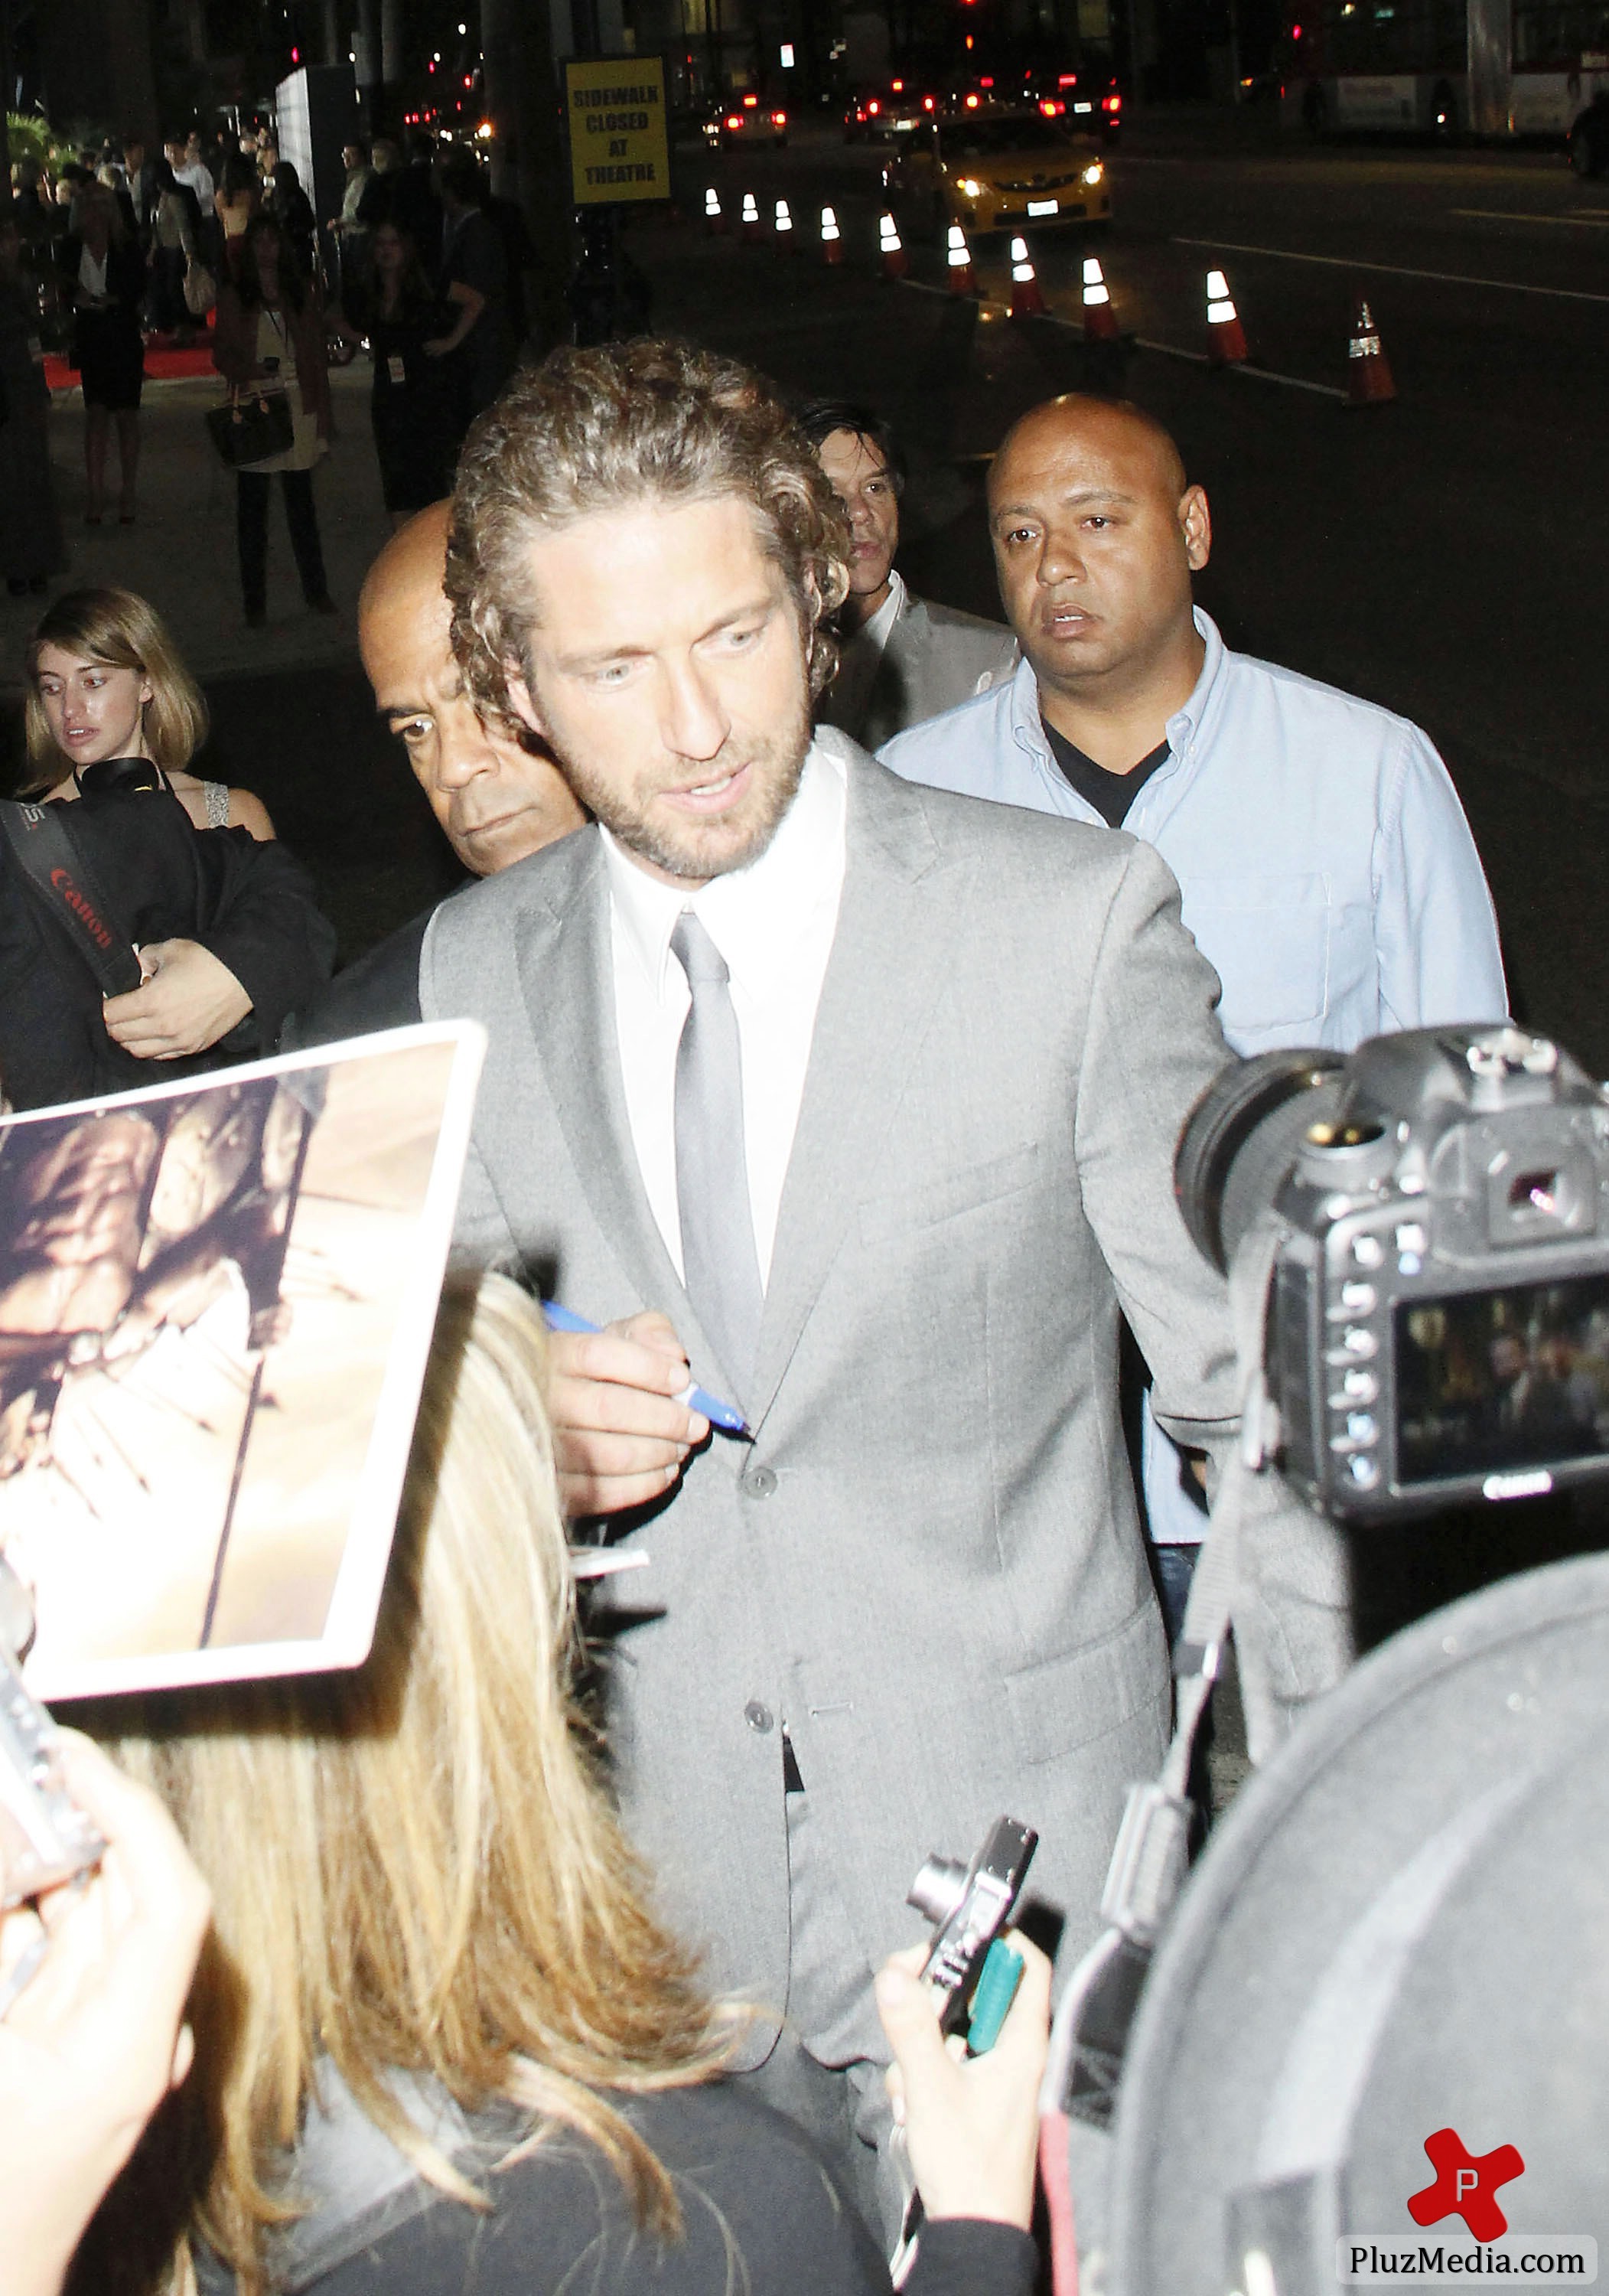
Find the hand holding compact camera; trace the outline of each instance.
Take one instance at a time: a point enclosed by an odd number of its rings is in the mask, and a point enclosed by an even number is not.
[[[1008,1816],[996,1821],[968,1866],[934,1853],[920,1867],[906,1899],[934,1925],[927,1947],[912,1949],[910,1971],[937,1996],[937,2035],[923,2025],[928,2005],[913,2002],[905,1989],[904,1956],[896,1956],[879,1980],[879,2013],[899,2063],[894,2149],[909,2186],[899,2242],[889,2262],[893,2285],[902,2287],[913,2264],[925,2215],[980,2214],[1016,2222],[1025,2177],[1026,2205],[1031,2209],[1041,2048],[1033,2079],[1025,2087],[1010,2058],[988,2094],[965,2091],[956,2079],[967,2058],[992,2051],[1011,2011],[1033,1948],[1007,1945],[1004,1937],[1037,1846],[1036,1831]],[[1034,2054],[1033,2033],[1019,2025],[1017,2054]],[[1050,1972],[1046,1963],[1034,1975],[1048,2013]],[[992,2206],[980,2206],[976,2189],[980,2170]],[[947,2040],[963,2043],[960,2062],[946,2055]],[[1027,2130],[1026,2149],[1015,2140],[1017,2121]],[[906,2093],[907,2075],[921,2083],[918,2096]],[[969,2103],[982,2109],[971,2135]],[[1020,2110],[1014,2114],[1003,2109],[1014,2099]],[[969,2161],[958,2178],[954,2162]]]
[[[47,1943],[37,1973],[0,2019],[0,2121],[7,2134],[0,2156],[0,2224],[4,2226],[4,2284],[10,2296],[55,2296],[89,2218],[164,2096],[185,2077],[192,2051],[189,2030],[180,2021],[210,1912],[209,1894],[164,1808],[87,1741],[67,1736],[53,1751],[74,1798],[68,1807],[104,1852],[94,1870],[79,1869],[79,1885],[44,1890],[37,1909],[0,1917],[0,1956],[17,1930],[31,1930]]]
[[[23,1682],[19,1665],[33,1635],[32,1599],[9,1563],[0,1554],[0,1914],[95,1869],[106,1845],[98,1829],[72,1800],[65,1784],[60,1734],[46,1710],[34,1699]],[[46,1939],[41,1934],[9,1969],[0,1964],[0,2018],[26,1984],[44,1956]]]

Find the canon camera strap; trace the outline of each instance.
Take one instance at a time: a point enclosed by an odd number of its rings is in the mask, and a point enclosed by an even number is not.
[[[143,975],[129,933],[122,928],[67,819],[65,805],[0,801],[0,826],[28,877],[94,976],[103,996],[118,996],[140,988]]]

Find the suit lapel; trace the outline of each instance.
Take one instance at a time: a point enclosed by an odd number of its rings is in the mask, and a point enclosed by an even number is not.
[[[940,850],[926,816],[921,794],[859,753],[850,762],[846,871],[839,917],[814,1029],[797,1129],[783,1191],[765,1301],[750,1417],[756,1426],[773,1398],[873,1169],[949,971],[964,906],[959,886],[943,901],[925,879],[958,865]]]
[[[595,830],[578,834],[573,871],[546,896],[544,914],[519,937],[518,954],[522,994],[533,1038],[574,1167],[602,1234],[645,1304],[663,1307],[690,1349],[697,1335],[691,1308],[661,1237],[643,1186],[624,1097],[615,1008],[610,912],[601,845]],[[566,1302],[590,1315],[588,1301]]]
[[[908,702],[919,677],[927,623],[919,603],[907,593],[881,652],[868,697],[862,721],[862,743],[869,751],[876,750],[909,723]]]

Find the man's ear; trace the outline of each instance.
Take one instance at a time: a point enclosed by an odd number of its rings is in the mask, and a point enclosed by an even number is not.
[[[506,665],[508,701],[514,713],[529,730],[545,742],[547,738],[547,727],[536,707],[523,673],[511,663]]]
[[[1178,516],[1185,543],[1188,565],[1192,571],[1199,571],[1206,566],[1210,557],[1212,533],[1210,510],[1205,490],[1198,485],[1188,488],[1180,502]]]

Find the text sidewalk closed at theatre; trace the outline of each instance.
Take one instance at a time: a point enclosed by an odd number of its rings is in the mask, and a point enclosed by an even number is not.
[[[664,200],[671,195],[663,60],[656,56],[623,56],[565,63],[574,198],[578,206],[610,201]]]

